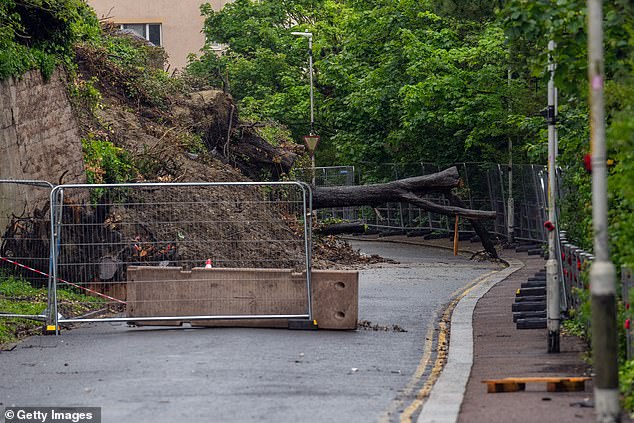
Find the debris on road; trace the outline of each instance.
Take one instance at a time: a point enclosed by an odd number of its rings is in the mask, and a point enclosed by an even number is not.
[[[367,320],[360,320],[357,325],[358,329],[377,331],[396,332],[408,332],[398,325],[395,324],[390,326],[385,326],[377,324],[373,324]]]

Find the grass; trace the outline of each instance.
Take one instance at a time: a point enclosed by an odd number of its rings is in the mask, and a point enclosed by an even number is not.
[[[634,360],[629,360],[631,361],[626,361],[619,371],[619,375],[621,392],[623,395],[623,406],[626,411],[634,418]]]
[[[28,281],[0,273],[0,312],[14,314],[37,315],[43,313],[47,306],[47,288],[33,288]],[[41,329],[43,322],[34,320],[17,318],[0,318],[0,346],[13,342],[23,337],[35,334]],[[104,306],[104,301],[98,298],[84,295],[67,289],[58,289],[58,299],[64,303],[64,310],[65,316],[77,316]]]

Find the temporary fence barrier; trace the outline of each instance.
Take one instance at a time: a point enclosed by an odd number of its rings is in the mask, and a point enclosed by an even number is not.
[[[564,284],[567,289],[567,297],[569,309],[578,310],[582,307],[582,300],[589,295],[589,281],[585,279],[583,275],[590,267],[594,259],[593,255],[570,243],[566,239],[566,234],[562,230],[561,237],[561,260],[563,271],[563,278]],[[634,299],[634,273],[630,267],[621,267],[621,285],[622,289],[621,296],[624,308],[624,314],[623,321],[618,323],[624,326],[626,337],[626,351],[627,359],[630,360],[634,358],[634,329],[631,324],[634,318],[634,309],[631,307]],[[586,321],[584,326],[589,329],[591,321]],[[586,295],[582,294],[584,291]]]
[[[5,286],[0,293],[0,318],[22,318],[34,320],[46,320],[49,293],[45,297],[36,289],[48,287],[51,272],[50,265],[50,233],[49,200],[53,185],[45,181],[33,180],[18,180],[2,179],[0,185],[0,281]],[[20,283],[27,280],[28,287]],[[9,282],[13,278],[13,285]]]
[[[547,241],[547,234],[543,224],[548,220],[547,207],[547,193],[548,175],[545,167],[537,165],[513,165],[514,225],[514,238],[521,240],[543,242]],[[494,232],[502,236],[506,236],[507,230],[508,212],[507,207],[508,201],[508,167],[499,164],[492,167],[488,173],[490,179],[489,188],[493,210],[498,213],[494,226]]]
[[[312,177],[314,174],[315,186],[351,186],[356,184],[355,179],[355,166],[333,166],[331,167],[322,167],[299,169],[295,172],[297,180],[309,183],[314,179]],[[321,221],[352,221],[358,219],[358,212],[357,208],[351,207],[330,207],[332,208],[322,209],[317,212],[318,216]]]
[[[297,182],[218,182],[214,183],[156,183],[77,185],[59,185],[51,191],[52,275],[52,303],[51,324],[57,328],[59,324],[92,321],[132,321],[136,322],[256,319],[312,319],[311,300],[311,236],[310,211],[312,199],[309,185]],[[305,295],[301,302],[303,309],[290,314],[277,313],[284,292],[254,302],[252,283],[270,284],[275,272],[292,279]],[[211,297],[208,293],[211,276],[231,282],[233,292]],[[163,278],[138,279],[149,271],[152,275],[162,271]]]
[[[471,162],[455,163],[464,184],[458,190],[458,194],[470,209],[496,211],[496,220],[483,222],[491,232],[502,238],[507,238],[508,167],[498,164]],[[451,232],[455,229],[453,220],[444,215],[423,210],[408,203],[388,203],[375,207],[348,207],[342,210],[330,209],[317,211],[320,220],[335,219],[361,222],[369,227],[383,231],[404,231]],[[543,225],[547,218],[547,174],[545,166],[533,165],[514,165],[513,193],[514,199],[514,233],[516,239],[528,241],[543,242],[547,240],[547,234]],[[441,171],[446,168],[433,163],[422,162],[406,164],[383,164],[378,167],[374,164],[351,166],[320,167],[315,169],[315,183],[319,186],[345,185],[382,183],[404,178],[425,175]],[[441,194],[428,194],[424,199],[448,206],[448,200]],[[305,169],[298,172],[299,179],[309,182],[312,169]],[[461,221],[460,230],[473,230],[467,222]],[[342,171],[346,177],[337,176]],[[356,178],[349,177],[356,171]]]

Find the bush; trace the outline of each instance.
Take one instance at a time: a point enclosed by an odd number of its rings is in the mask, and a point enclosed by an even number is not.
[[[624,365],[620,367],[619,373],[620,389],[623,396],[623,408],[630,413],[634,414],[634,360],[631,360],[624,363]]]
[[[100,32],[99,23],[93,11],[82,0],[5,0],[0,3],[0,79],[20,75],[31,69],[40,69],[46,79],[50,76],[58,63],[72,64],[74,55],[72,45],[79,40],[93,38]]]
[[[127,182],[133,178],[136,174],[129,154],[121,148],[117,147],[111,142],[98,139],[92,134],[89,134],[88,138],[82,140],[82,144],[87,178],[88,182],[96,184],[105,183],[122,183]]]

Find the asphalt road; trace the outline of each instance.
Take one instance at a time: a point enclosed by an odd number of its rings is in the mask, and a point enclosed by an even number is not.
[[[453,257],[450,252],[416,246],[373,242],[355,242],[354,246],[368,253],[376,253],[402,262],[363,270],[360,277],[360,319],[385,327],[396,325],[407,332],[362,330],[345,332],[323,331],[309,332],[266,329],[165,329],[129,328],[124,324],[97,324],[66,332],[58,337],[33,337],[18,345],[12,352],[0,352],[0,408],[6,406],[102,406],[103,422],[364,422],[377,421],[400,398],[405,407],[410,398],[403,393],[404,386],[412,384],[412,378],[423,354],[427,329],[437,318],[437,313],[450,301],[452,294],[476,278],[496,268],[492,264],[471,262],[464,257]]]

